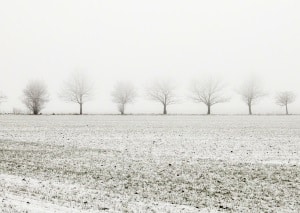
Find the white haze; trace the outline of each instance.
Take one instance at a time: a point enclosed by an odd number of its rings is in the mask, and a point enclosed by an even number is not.
[[[137,102],[129,106],[127,113],[162,113],[162,106],[145,99],[144,88],[155,79],[170,78],[178,85],[178,93],[182,98],[181,103],[168,108],[169,113],[207,113],[204,105],[196,104],[187,99],[190,82],[194,79],[215,78],[223,79],[227,86],[227,95],[232,97],[230,102],[212,107],[212,113],[247,113],[247,108],[234,91],[249,77],[254,76],[259,79],[268,94],[269,95],[253,108],[254,113],[280,113],[285,111],[274,103],[274,96],[278,91],[291,90],[300,96],[300,13],[300,1],[256,0],[233,1],[165,0],[137,1],[111,0],[107,1],[93,0],[8,0],[1,0],[0,5],[0,89],[8,97],[7,102],[0,105],[0,111],[10,112],[13,107],[24,109],[21,99],[22,91],[30,79],[43,79],[49,88],[51,100],[43,111],[44,113],[75,112],[79,110],[77,105],[63,102],[57,95],[63,83],[73,71],[80,69],[94,82],[94,100],[86,104],[83,110],[87,113],[118,113],[110,95],[115,83],[123,80],[130,81],[136,85],[139,95]],[[300,97],[290,107],[290,113],[300,113]]]

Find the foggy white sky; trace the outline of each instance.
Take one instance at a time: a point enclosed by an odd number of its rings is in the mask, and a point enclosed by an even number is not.
[[[140,96],[136,103],[128,108],[128,112],[141,113],[149,112],[158,113],[162,112],[162,106],[144,99],[144,86],[156,78],[172,78],[178,85],[178,94],[183,97],[182,103],[169,108],[169,113],[206,113],[206,108],[202,105],[193,103],[185,98],[188,93],[189,84],[194,77],[200,79],[206,76],[219,76],[228,86],[228,95],[232,96],[231,102],[214,106],[213,113],[247,113],[247,108],[233,90],[239,87],[247,76],[255,76],[260,79],[269,96],[253,108],[254,113],[272,113],[285,112],[282,108],[274,104],[274,95],[280,90],[292,90],[300,95],[300,2],[296,0],[264,0],[209,1],[189,0],[153,0],[149,1],[115,0],[104,1],[98,0],[0,0],[0,88],[8,97],[7,102],[0,105],[0,111],[9,111],[14,107],[25,109],[21,101],[22,91],[28,81],[32,79],[40,79],[46,81],[52,100],[42,112],[48,113],[57,112],[78,112],[78,105],[62,102],[57,96],[62,84],[75,69],[82,69],[94,83],[95,91],[94,101],[85,105],[84,111],[88,113],[116,113],[117,109],[111,101],[110,93],[115,83],[122,80],[130,80],[136,85]],[[300,113],[300,97],[290,108],[290,113]]]

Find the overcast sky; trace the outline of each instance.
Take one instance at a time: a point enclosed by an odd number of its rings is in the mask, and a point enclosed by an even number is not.
[[[282,108],[274,104],[274,97],[277,91],[291,90],[300,95],[300,2],[296,0],[242,0],[211,1],[187,0],[151,0],[147,1],[117,0],[0,0],[0,89],[9,99],[0,106],[0,111],[10,111],[14,107],[25,109],[21,101],[22,91],[30,79],[39,79],[45,81],[49,89],[51,100],[43,111],[44,113],[77,112],[79,106],[61,101],[57,96],[63,82],[76,70],[81,69],[94,83],[94,100],[85,105],[84,111],[88,113],[117,113],[117,109],[111,101],[110,93],[117,81],[128,80],[136,85],[139,95],[137,102],[128,108],[128,113],[159,113],[163,108],[158,104],[145,100],[143,87],[156,79],[167,78],[172,79],[178,87],[178,93],[182,98],[182,102],[169,108],[169,113],[206,113],[205,106],[194,103],[187,99],[189,84],[194,79],[202,79],[211,76],[223,79],[227,86],[227,94],[232,97],[231,102],[214,106],[212,113],[247,113],[247,108],[234,91],[250,76],[258,78],[269,95],[253,108],[254,113],[274,113],[285,112]],[[290,113],[300,113],[300,97],[290,108]]]

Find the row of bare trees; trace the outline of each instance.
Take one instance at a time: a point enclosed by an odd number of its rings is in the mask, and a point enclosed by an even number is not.
[[[211,110],[214,105],[230,101],[230,98],[224,95],[224,86],[221,81],[211,79],[204,82],[194,82],[191,87],[189,99],[193,100],[194,102],[206,105],[207,109],[207,115],[211,114]],[[93,85],[86,79],[84,75],[76,73],[68,81],[64,82],[63,88],[59,94],[60,98],[67,102],[72,102],[79,105],[79,114],[83,114],[83,104],[92,99],[92,95]],[[167,114],[167,106],[181,102],[176,94],[176,87],[171,81],[158,81],[146,88],[146,95],[149,99],[161,104],[163,108],[163,114]],[[40,81],[30,81],[23,91],[23,102],[28,109],[34,114],[39,114],[49,100],[48,92],[45,84]],[[126,106],[134,102],[138,96],[134,85],[128,82],[118,82],[115,86],[111,94],[113,103],[116,103],[118,110],[122,115],[125,114]],[[237,91],[242,98],[243,102],[247,105],[250,115],[252,115],[252,107],[259,102],[260,99],[267,95],[261,87],[256,81],[253,80],[246,83]],[[275,103],[286,108],[286,114],[289,114],[288,105],[294,102],[296,97],[292,91],[279,92],[275,98]],[[0,95],[0,103],[6,99],[5,95]]]
[[[201,82],[194,82],[191,88],[191,94],[189,98],[195,102],[204,104],[207,108],[207,115],[211,114],[211,109],[214,105],[230,101],[230,98],[224,95],[224,86],[221,82],[216,80],[210,79],[209,81]],[[146,90],[148,95],[152,100],[159,102],[163,105],[163,114],[167,114],[167,106],[173,104],[178,103],[178,99],[175,94],[175,87],[167,82],[159,83],[154,84],[150,89]],[[256,81],[252,80],[243,85],[237,92],[239,93],[242,98],[243,102],[247,105],[249,111],[249,115],[252,115],[252,106],[258,103],[260,99],[267,95]],[[288,105],[294,102],[296,97],[294,93],[290,91],[279,92],[275,98],[276,105],[277,104],[280,106],[284,106],[286,110],[286,114],[289,114],[288,109]]]
[[[83,113],[83,104],[91,99],[92,95],[92,86],[90,82],[86,79],[84,75],[76,73],[67,81],[65,81],[61,91],[58,96],[66,102],[71,102],[75,103],[79,105],[79,112],[81,116]],[[35,115],[39,114],[49,100],[49,95],[46,86],[43,82],[39,81],[30,81],[26,87],[23,91],[24,97],[23,102],[30,111]]]

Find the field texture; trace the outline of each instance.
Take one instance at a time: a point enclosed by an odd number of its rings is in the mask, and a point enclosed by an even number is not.
[[[15,116],[0,116],[0,212],[204,212],[300,212],[300,116]]]

